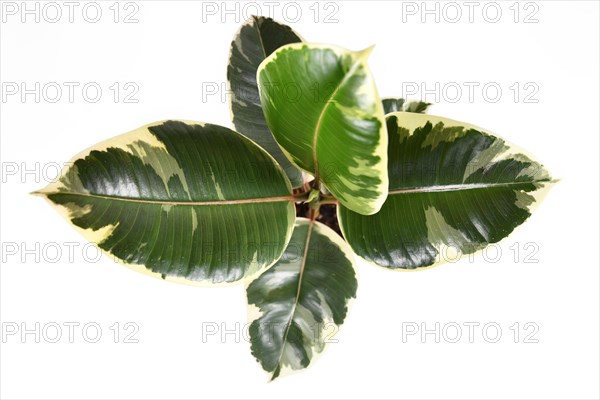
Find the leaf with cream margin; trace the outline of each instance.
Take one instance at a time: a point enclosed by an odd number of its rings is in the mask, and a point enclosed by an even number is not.
[[[102,250],[131,268],[170,280],[211,284],[230,283],[260,272],[273,264],[282,254],[291,236],[295,215],[295,209],[289,181],[274,159],[246,137],[221,126],[193,122],[165,121],[148,125],[98,144],[72,159],[59,180],[37,193],[45,196],[86,239],[97,244]]]
[[[512,145],[482,129],[468,124],[436,116],[402,112],[387,115],[387,125],[389,136],[389,170],[390,184],[388,197],[379,214],[365,217],[343,206],[337,210],[342,233],[354,251],[362,258],[377,265],[394,269],[412,269],[433,266],[479,250],[506,237],[530,216],[533,208],[542,198],[552,181],[544,167]]]
[[[256,79],[257,70],[262,61],[281,46],[302,41],[301,37],[288,26],[277,22],[270,18],[253,16],[243,24],[231,43],[229,62],[227,69],[227,77],[230,95],[228,96],[230,105],[232,122],[235,130],[250,138],[266,150],[275,158],[286,173],[291,182],[293,187],[300,187],[304,182],[304,175],[301,170],[294,166],[283,152],[275,140],[265,120],[261,106]]]
[[[321,223],[303,218],[298,218],[292,237],[282,258],[272,267],[251,283],[247,289],[248,302],[252,310],[250,317],[251,323],[249,328],[252,352],[264,369],[271,374],[271,380],[282,374],[307,367],[318,353],[322,352],[326,344],[344,321],[347,313],[349,301],[356,296],[357,283],[354,267],[354,255],[349,247],[337,233]]]
[[[340,203],[358,213],[365,214],[374,214],[380,209],[387,195],[388,182],[387,171],[387,139],[382,102],[378,95],[374,80],[366,61],[371,49],[355,52],[331,45],[297,43],[284,46],[274,52],[259,67],[257,77],[262,108],[271,131],[279,144],[294,163],[323,182]]]

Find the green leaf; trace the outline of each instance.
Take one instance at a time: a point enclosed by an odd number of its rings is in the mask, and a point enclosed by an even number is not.
[[[236,130],[254,141],[270,153],[278,162],[286,173],[294,187],[302,186],[304,180],[303,173],[289,161],[273,137],[266,123],[261,106],[256,79],[257,69],[261,62],[274,51],[284,45],[303,41],[290,27],[276,22],[272,18],[260,17],[251,17],[237,32],[231,45],[227,76],[229,87],[232,94],[229,98],[233,125]]]
[[[389,171],[390,183],[388,199],[378,214],[365,217],[341,206],[338,211],[339,222],[345,238],[356,253],[363,258],[383,267],[409,269],[431,266],[480,250],[488,244],[497,242],[504,238],[531,215],[532,207],[540,200],[551,180],[545,169],[512,145],[482,129],[463,123],[444,118],[420,114],[400,112],[386,116],[389,136]]]
[[[171,280],[213,283],[233,282],[266,269],[282,255],[293,230],[295,209],[289,181],[274,159],[244,136],[221,126],[193,122],[167,121],[148,125],[96,145],[73,158],[59,180],[37,193],[43,195],[90,241],[95,243],[104,251],[133,269]]]
[[[247,289],[248,302],[251,307],[250,318],[252,322],[249,328],[252,352],[264,369],[275,379],[282,373],[307,367],[316,353],[320,353],[343,322],[347,313],[349,300],[356,295],[357,283],[354,268],[354,255],[349,247],[340,236],[323,224],[303,218],[298,218],[292,237],[282,258],[272,267],[250,284]]]
[[[388,180],[387,173],[387,140],[382,103],[378,96],[373,77],[366,62],[370,49],[354,52],[333,46],[299,43],[285,46],[276,51],[261,64],[257,73],[262,107],[268,124],[275,138],[293,162],[323,182],[342,204],[358,213],[373,214],[379,210],[387,195]]]
[[[386,115],[390,113],[397,112],[427,113],[427,111],[431,103],[428,103],[420,101],[407,101],[402,98],[384,98],[382,100],[384,111]]]

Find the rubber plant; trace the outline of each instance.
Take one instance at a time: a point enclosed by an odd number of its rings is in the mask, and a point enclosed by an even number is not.
[[[483,128],[426,113],[428,103],[380,98],[367,59],[371,49],[355,52],[336,46],[304,42],[291,28],[264,17],[254,17],[242,25],[232,41],[227,76],[232,95],[230,103],[234,129],[201,122],[171,120],[152,123],[93,146],[73,158],[58,181],[35,193],[45,196],[84,237],[127,266],[166,280],[208,285],[246,283],[252,353],[273,379],[283,373],[305,368],[325,346],[325,334],[345,321],[349,301],[356,296],[355,254],[368,263],[392,270],[418,270],[479,250],[506,237],[528,218],[552,180],[544,168],[517,148]]]

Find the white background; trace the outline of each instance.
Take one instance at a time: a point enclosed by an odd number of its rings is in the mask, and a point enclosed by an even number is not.
[[[92,144],[150,122],[168,118],[194,119],[230,126],[228,106],[218,95],[206,96],[207,85],[224,84],[230,42],[244,16],[241,2],[236,15],[221,15],[221,1],[207,7],[193,2],[136,1],[138,23],[123,23],[124,16],[136,8],[120,6],[119,23],[114,23],[113,1],[100,3],[103,15],[97,24],[84,21],[81,2],[69,24],[67,7],[58,2],[63,14],[59,22],[34,21],[35,16],[5,15],[1,30],[1,79],[4,83],[80,83],[71,104],[66,86],[59,102],[49,103],[55,92],[44,93],[37,104],[32,94],[23,101],[18,94],[1,99],[1,150],[3,178],[1,197],[1,319],[4,327],[47,327],[46,336],[53,338],[52,322],[63,326],[63,337],[56,343],[31,335],[2,335],[0,385],[2,398],[292,398],[324,397],[365,398],[599,398],[598,136],[599,7],[596,1],[577,2],[543,1],[517,4],[520,13],[515,24],[515,2],[498,2],[503,15],[493,24],[494,10],[479,3],[469,23],[468,7],[458,2],[463,17],[454,24],[455,11],[439,3],[440,21],[430,14],[421,22],[421,1],[415,16],[403,11],[415,10],[401,2],[331,2],[334,6],[302,1],[282,15],[283,2],[272,15],[299,31],[307,41],[332,43],[356,50],[377,44],[369,60],[382,96],[401,96],[410,82],[448,88],[430,112],[484,127],[532,152],[560,180],[534,215],[518,230],[488,254],[420,272],[396,273],[359,264],[359,294],[336,340],[308,370],[270,383],[250,353],[248,343],[230,333],[223,344],[218,334],[202,340],[203,325],[234,327],[246,322],[244,287],[201,289],[153,279],[131,271],[104,257],[98,262],[93,248],[83,254],[84,241],[43,199],[27,195],[55,176],[55,166]],[[401,337],[406,323],[463,327],[461,340],[450,343],[456,332],[450,328],[437,344],[434,335]],[[124,90],[115,104],[110,85],[137,84],[136,104],[123,102]],[[93,81],[103,89],[102,97],[95,104],[82,97],[81,87]],[[102,338],[96,343],[88,343],[80,330],[88,322],[102,327]],[[136,343],[124,343],[125,322],[137,323]],[[489,82],[502,88],[502,96],[494,104],[492,88],[485,99],[481,87]],[[493,322],[502,328],[502,336],[495,344],[493,328],[484,336],[481,327]],[[525,343],[527,321],[540,329],[532,338],[538,343]],[[452,81],[464,88],[460,101],[453,101]],[[79,322],[71,344],[64,323]],[[465,323],[478,322],[472,344]],[[465,82],[478,82],[471,102]],[[116,322],[121,323],[118,344],[110,327]],[[65,243],[77,243],[72,262]],[[521,335],[515,344],[513,325],[519,322]],[[538,22],[524,23],[525,17],[533,11]],[[40,258],[22,251],[37,246]],[[528,263],[524,257],[537,247],[537,254]],[[23,168],[36,169],[40,172],[22,176]],[[331,12],[338,23],[322,21]],[[303,11],[297,23],[294,10],[298,7]],[[521,86],[516,103],[513,85]],[[259,2],[264,14],[268,14],[267,4]],[[46,9],[48,19],[54,18],[54,10]],[[57,247],[63,255],[54,263]]]

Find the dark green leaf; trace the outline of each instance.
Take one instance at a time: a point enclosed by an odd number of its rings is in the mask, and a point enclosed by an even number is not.
[[[357,283],[354,270],[354,256],[347,244],[332,230],[321,223],[298,217],[292,237],[284,254],[278,262],[247,287],[248,302],[259,315],[252,311],[249,319],[253,321],[249,329],[253,354],[267,372],[271,373],[274,380],[282,372],[306,368],[315,354],[320,353],[346,317],[349,300],[356,295]]]
[[[94,146],[74,158],[59,180],[38,193],[45,195],[84,236],[103,250],[132,268],[164,278],[215,283],[236,281],[265,269],[281,256],[291,235],[294,221],[294,205],[289,182],[281,169],[269,155],[244,136],[220,126],[190,122],[168,121],[148,125]]]
[[[337,210],[343,234],[355,252],[364,259],[384,267],[409,269],[430,266],[474,252],[503,239],[530,216],[532,207],[540,200],[551,180],[544,168],[511,145],[479,128],[444,118],[420,114],[398,112],[387,116],[389,139],[389,171],[390,183],[388,199],[378,214],[371,216],[360,215],[342,206]]]
[[[384,111],[386,115],[390,113],[402,111],[403,112],[426,113],[431,103],[428,103],[420,101],[407,101],[402,98],[384,98],[382,100]]]
[[[232,93],[229,97],[233,124],[236,130],[254,141],[270,153],[278,162],[286,173],[294,187],[302,186],[304,180],[302,172],[292,164],[282,151],[270,132],[264,117],[257,88],[256,75],[258,67],[264,59],[281,46],[303,41],[290,27],[276,22],[270,18],[262,17],[252,17],[240,28],[231,44],[230,56],[227,71],[227,77],[230,89]]]

